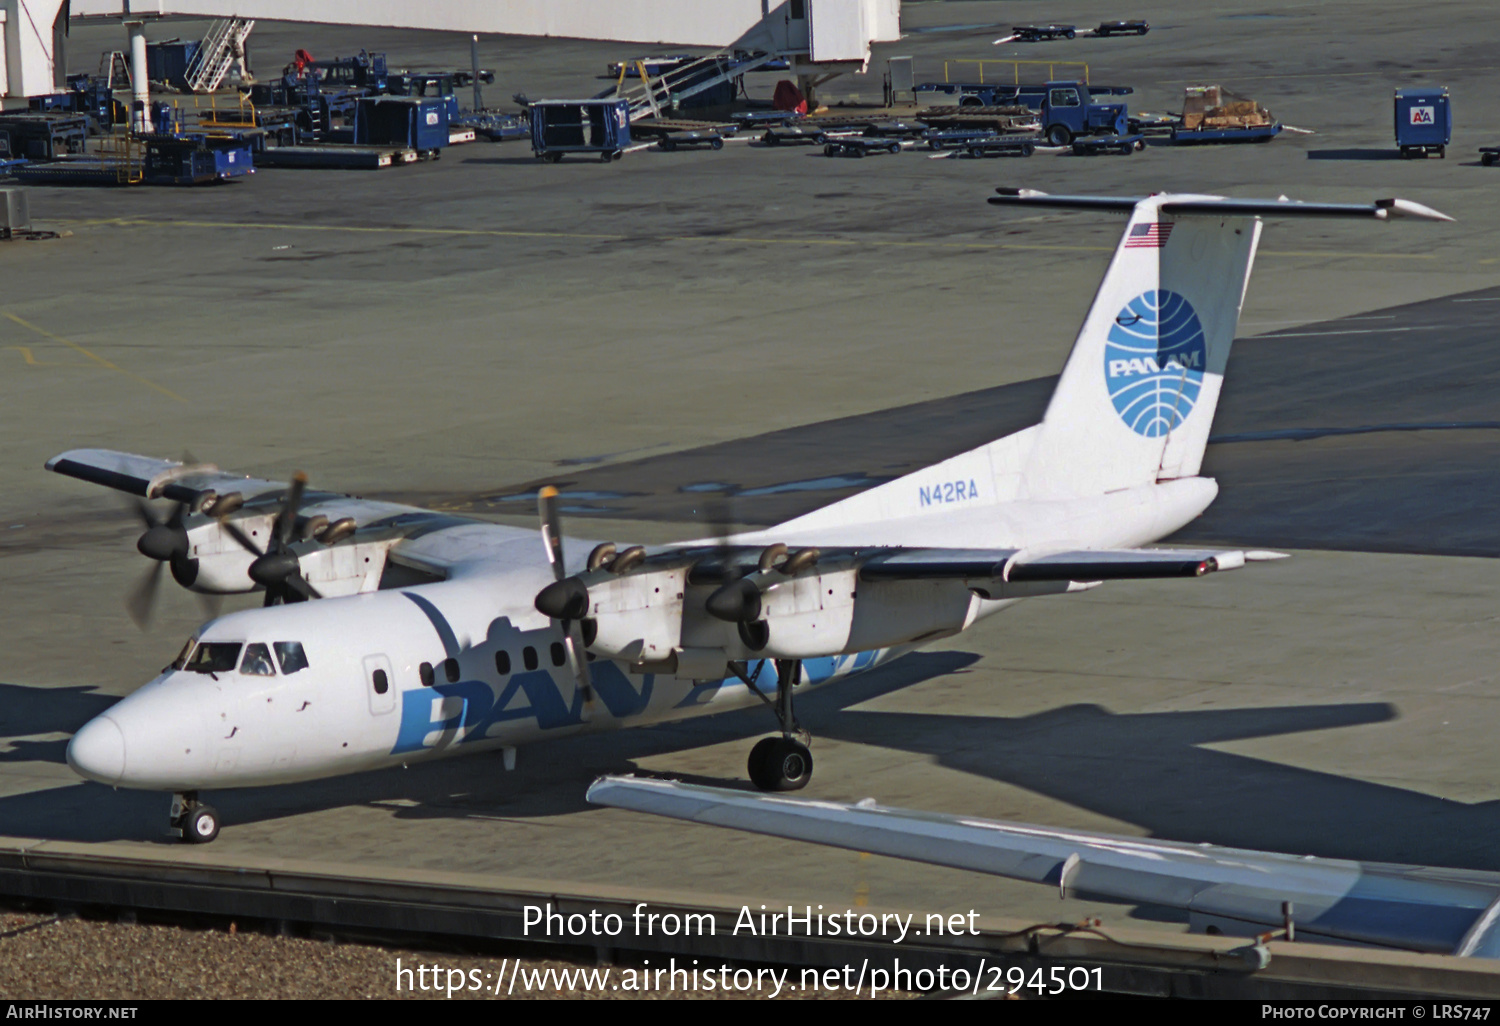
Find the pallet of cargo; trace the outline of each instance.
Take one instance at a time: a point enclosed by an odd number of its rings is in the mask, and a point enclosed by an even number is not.
[[[1144,137],[1139,134],[1096,136],[1079,137],[1071,143],[1071,152],[1077,156],[1088,156],[1104,154],[1129,155],[1145,147]]]
[[[999,133],[1016,132],[1035,132],[1040,130],[1040,122],[1036,113],[1028,108],[1019,106],[970,106],[961,108],[949,107],[925,108],[914,116],[934,130],[956,130],[989,128]]]
[[[416,151],[408,149],[329,144],[325,145],[307,145],[270,148],[256,157],[257,164],[263,167],[361,169],[379,169],[414,162],[419,158]]]

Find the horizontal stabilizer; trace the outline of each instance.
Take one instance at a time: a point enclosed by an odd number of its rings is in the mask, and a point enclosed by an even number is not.
[[[1408,217],[1437,221],[1450,221],[1454,219],[1427,206],[1399,198],[1381,199],[1369,204],[1323,203],[1292,201],[1283,197],[1276,200],[1249,200],[1211,196],[1192,196],[1162,200],[1158,208],[1162,214],[1176,216],[1200,215],[1226,217],[1232,216],[1337,218],[1341,217],[1387,219],[1394,217]],[[992,204],[1103,211],[1129,214],[1147,197],[1111,197],[1050,194],[1036,190],[1001,187],[988,201]]]
[[[1075,893],[1188,910],[1194,926],[1247,937],[1284,926],[1289,901],[1298,938],[1484,957],[1499,957],[1494,910],[1500,900],[1500,874],[1339,860],[1098,833],[884,807],[869,799],[853,804],[773,796],[652,779],[608,776],[596,780],[587,793],[589,802],[690,821],[1047,884],[1066,895]]]

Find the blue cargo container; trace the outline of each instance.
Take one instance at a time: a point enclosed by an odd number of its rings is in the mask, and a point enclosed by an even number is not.
[[[179,89],[187,89],[187,72],[200,46],[198,41],[171,40],[147,45],[147,71],[149,80],[167,83]]]
[[[359,145],[400,147],[423,152],[432,152],[447,146],[449,141],[449,117],[447,104],[442,97],[417,97],[375,96],[358,98],[354,112],[354,142]]]
[[[533,151],[538,158],[554,163],[560,161],[565,153],[572,152],[597,154],[602,162],[618,159],[630,141],[629,102],[618,99],[591,99],[586,100],[554,100],[536,101],[530,105],[531,131]]]
[[[1426,156],[1434,151],[1440,158],[1445,157],[1445,149],[1451,138],[1452,116],[1447,87],[1396,90],[1394,105],[1395,139],[1403,157]]]

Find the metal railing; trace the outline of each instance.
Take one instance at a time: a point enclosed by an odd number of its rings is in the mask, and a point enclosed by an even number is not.
[[[1020,66],[1047,67],[1047,81],[1057,80],[1055,68],[1082,68],[1081,78],[1086,85],[1090,84],[1088,63],[1079,61],[1056,61],[993,59],[951,59],[944,61],[944,83],[950,82],[950,65],[978,65],[978,84],[986,84],[985,73],[985,65],[1002,65],[1011,67],[1012,85],[1021,85]],[[1002,84],[1002,80],[992,76],[988,84]],[[1075,74],[1074,78],[1081,77]]]

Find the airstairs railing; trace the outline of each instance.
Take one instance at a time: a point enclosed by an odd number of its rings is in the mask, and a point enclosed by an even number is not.
[[[191,91],[197,93],[212,92],[218,89],[234,64],[244,54],[244,44],[255,24],[253,19],[229,18],[214,21],[204,37],[186,74],[186,81]]]

